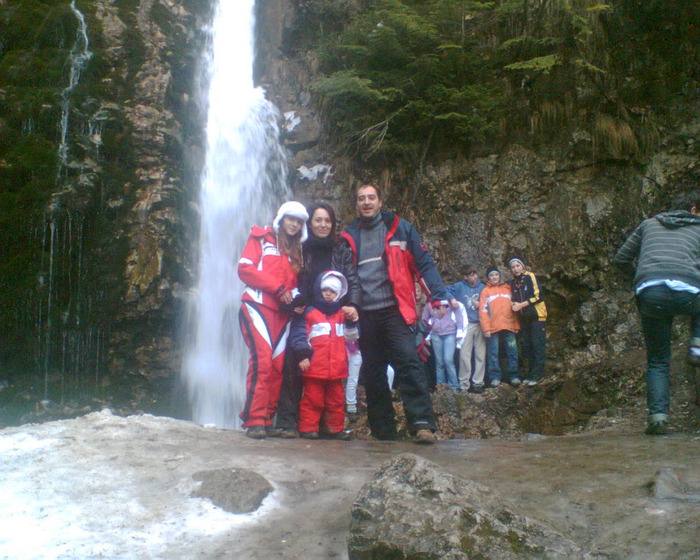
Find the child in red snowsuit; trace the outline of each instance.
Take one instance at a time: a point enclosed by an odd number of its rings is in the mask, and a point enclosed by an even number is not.
[[[344,381],[348,376],[348,364],[345,340],[346,332],[356,337],[356,323],[348,323],[341,308],[343,298],[347,292],[347,281],[339,271],[328,271],[319,276],[313,291],[312,305],[307,306],[302,316],[293,318],[290,343],[300,360],[299,365],[303,380],[303,395],[300,403],[299,418],[299,432],[301,437],[309,439],[319,439],[319,429],[322,422],[330,437],[336,439],[349,439],[349,433],[344,431],[345,413],[345,398]]]
[[[246,285],[242,299],[239,320],[243,336],[250,353],[246,384],[246,402],[240,415],[247,436],[257,439],[265,438],[276,410],[282,379],[282,370],[291,314],[297,305],[303,305],[297,289],[297,274],[301,266],[301,244],[307,237],[306,222],[308,216],[303,205],[298,202],[292,201],[281,205],[272,227],[253,227],[238,264],[238,275]]]

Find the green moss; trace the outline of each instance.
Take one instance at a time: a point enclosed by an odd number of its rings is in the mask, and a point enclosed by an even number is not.
[[[26,136],[19,137],[9,150],[3,154],[3,165],[0,171],[0,192],[19,191],[26,188],[28,193],[33,193],[38,189],[37,185],[43,186],[42,190],[50,192],[54,186],[53,181],[56,164],[56,149],[54,145],[43,137],[34,134]]]
[[[681,0],[600,4],[591,9],[587,3],[549,3],[546,8],[535,10],[524,0],[504,2],[466,2],[459,0],[377,0],[358,12],[348,12],[332,22],[323,18],[321,4],[337,8],[342,2],[309,1],[300,3],[299,29],[316,24],[316,42],[322,75],[315,85],[338,149],[376,165],[395,164],[398,157],[410,167],[430,156],[441,158],[472,152],[505,141],[530,142],[534,147],[570,135],[573,129],[586,130],[600,141],[594,158],[642,161],[658,146],[658,133],[653,111],[644,110],[644,118],[638,118],[635,107],[652,107],[660,113],[669,111],[670,100],[682,98],[697,89],[697,69],[700,59],[692,17],[672,18],[673,11],[688,12]],[[323,34],[324,25],[338,31]],[[614,149],[623,139],[626,149]]]
[[[154,3],[152,6],[149,19],[167,36],[171,36],[173,32],[172,20],[172,16],[169,10],[163,5],[159,3]]]
[[[61,48],[72,43],[72,38],[76,24],[75,18],[70,16],[71,12],[69,5],[65,0],[7,0],[0,23],[0,28],[4,45],[7,50],[54,47]]]
[[[476,548],[476,541],[474,538],[467,536],[462,536],[460,539],[460,550],[467,555],[468,560],[490,560],[489,556],[483,554],[478,550]]]
[[[115,0],[114,4],[118,11],[120,18],[124,21],[126,17],[132,16],[138,12],[140,4],[140,0]]]
[[[524,552],[527,550],[526,543],[525,539],[521,539],[514,531],[509,531],[507,535],[507,539],[512,551],[516,554]]]
[[[123,37],[124,49],[126,57],[126,62],[128,71],[127,84],[133,81],[132,79],[136,72],[140,69],[144,62],[146,52],[144,43],[135,20],[135,16],[131,15],[126,21],[127,27],[124,32]]]

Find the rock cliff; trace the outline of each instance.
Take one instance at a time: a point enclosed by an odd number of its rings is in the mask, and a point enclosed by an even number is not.
[[[201,60],[212,10],[212,2],[99,0],[69,5],[64,2],[0,3],[0,23],[3,33],[0,79],[0,127],[6,140],[0,153],[3,203],[2,245],[9,248],[2,265],[2,319],[9,336],[3,344],[2,376],[25,390],[29,398],[64,402],[88,393],[106,398],[120,391],[122,403],[153,403],[165,393],[179,367],[177,336],[182,294],[192,285],[197,186],[201,167],[203,107],[198,93]],[[59,126],[66,141],[61,158],[55,132]],[[76,75],[76,58],[82,55],[86,62]],[[41,157],[48,162],[40,169],[35,162]],[[85,24],[85,36],[81,44],[81,18]]]

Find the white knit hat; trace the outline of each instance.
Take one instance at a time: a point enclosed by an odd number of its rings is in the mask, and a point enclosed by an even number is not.
[[[309,218],[308,213],[304,205],[296,201],[288,201],[281,205],[273,222],[273,228],[276,233],[279,233],[279,228],[284,215],[300,219],[303,222],[300,241],[303,242],[308,238],[308,234],[306,222],[307,222]]]
[[[341,290],[342,288],[342,284],[339,278],[335,276],[330,275],[323,278],[320,286],[322,290],[326,289],[330,289],[332,291],[336,294],[340,295]]]
[[[347,291],[347,280],[342,273],[335,271],[327,271],[321,276],[320,287],[321,291],[326,288],[331,290],[338,295],[334,301],[337,301],[346,295]]]

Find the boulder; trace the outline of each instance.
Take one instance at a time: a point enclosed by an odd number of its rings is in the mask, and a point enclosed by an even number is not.
[[[388,559],[459,560],[477,559],[504,560],[535,558],[568,560],[588,558],[575,543],[538,521],[518,513],[495,491],[478,483],[449,474],[430,461],[412,454],[402,454],[384,463],[372,480],[363,486],[352,507],[352,518],[348,548],[350,560]]]
[[[194,480],[203,482],[193,493],[193,497],[202,497],[210,499],[214,505],[234,514],[250,513],[258,509],[264,499],[273,489],[272,485],[261,475],[256,472],[240,468],[228,468],[198,472],[193,475]]]

